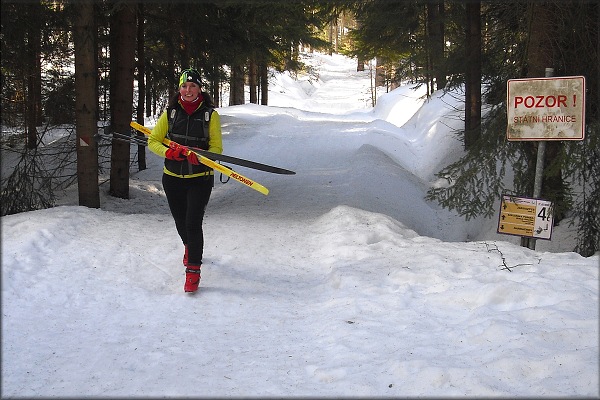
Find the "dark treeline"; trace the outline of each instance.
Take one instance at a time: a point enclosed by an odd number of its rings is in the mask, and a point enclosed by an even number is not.
[[[96,122],[102,122],[112,131],[129,132],[128,121],[158,114],[177,85],[177,76],[180,69],[192,66],[200,70],[208,91],[217,105],[252,103],[267,105],[269,71],[300,71],[303,67],[298,56],[302,50],[339,52],[356,58],[359,71],[371,60],[377,60],[376,83],[391,90],[405,83],[426,85],[428,96],[436,90],[465,89],[464,130],[456,133],[466,147],[464,156],[438,173],[449,185],[430,189],[428,197],[468,218],[496,213],[501,193],[531,196],[537,148],[535,143],[506,141],[506,85],[507,79],[544,76],[545,68],[554,68],[554,76],[586,76],[586,135],[583,141],[550,142],[547,146],[541,197],[554,202],[555,223],[576,223],[578,230],[577,252],[589,256],[600,249],[600,130],[599,7],[596,1],[478,1],[456,2],[439,0],[289,1],[102,1],[84,2],[54,1],[2,1],[2,126],[18,134],[2,138],[3,148],[21,148],[24,158],[36,153],[48,126],[76,124],[77,144],[93,136]],[[73,140],[70,145],[77,148],[80,204],[98,208],[98,149],[94,142],[82,150]],[[114,196],[128,198],[129,148],[120,142],[111,144],[110,191]],[[2,215],[52,205],[49,200],[16,201],[26,194],[14,186],[31,173],[20,171],[2,183]],[[32,180],[29,195],[49,186]],[[137,163],[144,168],[143,148]],[[249,98],[245,99],[244,87],[250,87]]]

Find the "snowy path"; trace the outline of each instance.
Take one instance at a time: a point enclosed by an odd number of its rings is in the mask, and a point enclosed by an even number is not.
[[[306,82],[287,82],[287,100],[281,92],[273,93],[274,107],[248,105],[222,108],[226,153],[296,170],[297,176],[281,176],[239,169],[271,189],[267,197],[234,182],[217,184],[207,211],[205,224],[206,246],[200,292],[192,295],[183,293],[182,246],[176,234],[160,184],[162,160],[149,154],[148,170],[132,175],[130,201],[111,198],[103,190],[101,211],[77,206],[76,197],[66,198],[62,207],[2,217],[2,397],[330,397],[551,396],[598,396],[598,255],[586,259],[572,252],[531,251],[498,237],[466,242],[464,237],[487,233],[489,221],[466,222],[422,200],[430,172],[447,152],[448,143],[432,101],[416,115],[392,115],[384,120],[375,118],[392,110],[411,110],[404,95],[381,100],[385,110],[364,110],[360,101],[353,112],[337,108],[329,114],[301,107],[314,94],[313,103],[344,98],[341,71],[347,71],[349,88],[363,79],[353,74],[354,62],[341,58],[320,57],[331,69],[321,71],[321,87],[331,84],[328,91],[306,90]],[[410,131],[396,127],[390,120],[410,120]]]

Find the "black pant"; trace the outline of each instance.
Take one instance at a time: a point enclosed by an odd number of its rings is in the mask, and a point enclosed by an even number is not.
[[[205,211],[207,205],[211,194],[214,183],[214,175],[191,178],[180,178],[163,174],[162,182],[168,202],[171,213],[174,219],[177,231],[184,245],[188,246],[188,265],[200,266],[202,262],[204,242],[202,224]]]

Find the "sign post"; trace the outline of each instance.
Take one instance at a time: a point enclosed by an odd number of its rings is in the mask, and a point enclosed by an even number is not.
[[[546,68],[545,78],[515,79],[508,80],[507,85],[507,140],[512,141],[538,141],[533,198],[537,199],[541,196],[546,141],[555,140],[583,140],[585,132],[585,78],[581,76],[553,78],[553,68]],[[531,249],[535,250],[535,235],[522,235],[522,245]],[[507,232],[502,232],[499,227],[498,232],[512,234]]]

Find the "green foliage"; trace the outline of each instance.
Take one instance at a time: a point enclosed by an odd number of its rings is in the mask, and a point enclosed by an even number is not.
[[[364,60],[376,58],[395,73],[395,80],[432,84],[433,77],[445,76],[446,89],[463,87],[465,76],[465,3],[442,1],[443,9],[432,21],[431,0],[392,1],[384,0],[297,0],[285,2],[266,0],[215,0],[192,2],[144,2],[145,30],[145,50],[146,88],[158,112],[167,94],[175,88],[177,75],[182,68],[192,66],[199,69],[209,85],[217,87],[228,78],[227,72],[232,66],[263,65],[279,70],[302,71],[298,50],[301,45],[332,50],[327,38],[330,24],[348,16],[353,18],[352,26],[340,45],[343,53]],[[456,211],[467,219],[494,214],[501,194],[530,195],[533,181],[532,167],[535,163],[535,147],[530,143],[506,142],[506,83],[508,79],[529,76],[527,61],[532,1],[481,2],[483,104],[490,108],[482,122],[482,136],[462,157],[440,171],[438,176],[443,184],[437,185],[428,192],[427,198]],[[543,188],[545,198],[556,201],[556,212],[571,218],[578,230],[577,252],[588,256],[599,250],[600,181],[600,111],[598,49],[600,6],[592,1],[570,2],[553,1],[544,3],[552,20],[552,54],[556,76],[582,75],[586,77],[586,136],[584,141],[553,145],[553,158],[546,165],[545,178],[558,177],[564,184]],[[42,91],[45,117],[51,124],[73,121],[74,97],[72,76],[64,72],[73,65],[69,1],[40,1],[33,9],[18,1],[2,1],[1,51],[2,124],[16,126],[24,124],[28,82],[23,60],[31,60],[27,45],[28,35],[37,28],[42,39],[40,59],[44,65]],[[108,17],[121,3],[98,1],[97,8],[100,101],[104,98],[110,76],[108,45]],[[432,48],[431,23],[444,23],[443,54]]]
[[[600,249],[600,123],[596,121],[588,126],[585,141],[569,142],[566,148],[565,174],[578,186],[574,196],[574,215],[573,224],[577,224],[578,236],[575,251],[584,256],[591,256]]]
[[[48,78],[46,82],[47,96],[44,105],[45,112],[48,119],[49,124],[53,125],[66,124],[72,123],[75,119],[75,83],[74,76],[70,75],[65,77],[61,76],[57,70],[52,70],[47,72]]]
[[[1,210],[1,216],[47,208],[54,206],[55,200],[55,196],[52,183],[54,179],[44,171],[40,169],[40,165],[31,154],[25,153],[10,175],[5,179],[2,180],[2,189],[0,190]]]
[[[2,141],[2,156],[4,160],[9,160],[10,165],[15,167],[0,182],[1,216],[53,207],[56,199],[56,193],[72,184],[75,178],[73,174],[76,162],[74,141],[66,139],[53,141],[49,144],[30,149],[20,143],[13,143]],[[44,128],[39,136],[42,143],[46,135],[51,136],[52,132]]]
[[[395,70],[397,81],[407,80],[414,82],[422,81],[425,76],[422,72],[426,68],[425,33],[423,16],[424,12],[424,3],[417,1],[400,2],[381,0],[374,0],[366,2],[355,2],[351,8],[356,16],[357,28],[350,31],[349,35],[352,39],[352,48],[346,49],[345,54],[352,56],[357,56],[363,59],[372,59],[376,57],[384,62],[387,70]]]
[[[245,65],[249,62],[273,67],[279,70],[293,70],[299,67],[297,47],[301,44],[319,47],[327,44],[317,37],[317,32],[328,19],[327,15],[318,4],[312,1],[277,2],[256,0],[247,2],[231,1],[210,1],[200,2],[192,6],[188,3],[146,4],[145,11],[147,20],[145,40],[146,58],[148,62],[146,66],[157,79],[167,77],[173,80],[181,68],[193,66],[200,70],[208,84],[228,79],[224,66]],[[164,89],[160,87],[160,92],[164,94]],[[180,11],[185,7],[185,12]]]
[[[515,194],[521,190],[528,180],[517,174],[511,182],[509,176],[513,169],[520,170],[527,162],[519,148],[506,140],[503,128],[502,116],[506,111],[503,106],[499,106],[489,112],[489,117],[484,128],[485,133],[477,143],[461,158],[443,169],[436,175],[446,183],[436,185],[429,190],[426,199],[433,201],[437,201],[444,207],[456,211],[468,220],[481,215],[489,217],[495,213],[500,195],[504,193]],[[508,189],[512,183],[514,190]]]
[[[446,184],[437,186],[429,190],[427,198],[457,212],[468,219],[482,215],[488,217],[495,214],[500,194],[505,193],[521,196],[532,196],[536,151],[535,142],[506,142],[506,83],[508,79],[527,77],[527,46],[529,42],[529,2],[491,3],[483,3],[482,14],[484,31],[482,77],[485,87],[483,102],[492,108],[482,122],[482,137],[463,157],[440,171],[438,175]],[[600,250],[600,134],[598,118],[600,109],[598,92],[599,74],[597,41],[599,20],[599,5],[591,2],[550,2],[546,4],[553,20],[553,48],[555,76],[585,75],[588,95],[586,99],[586,136],[584,141],[552,142],[546,146],[552,148],[552,157],[546,159],[542,197],[554,203],[555,222],[565,217],[577,227],[577,246],[574,250],[587,257]],[[448,62],[450,74],[449,87],[460,87],[462,83],[460,51],[449,54]],[[461,40],[456,40],[459,51]]]

